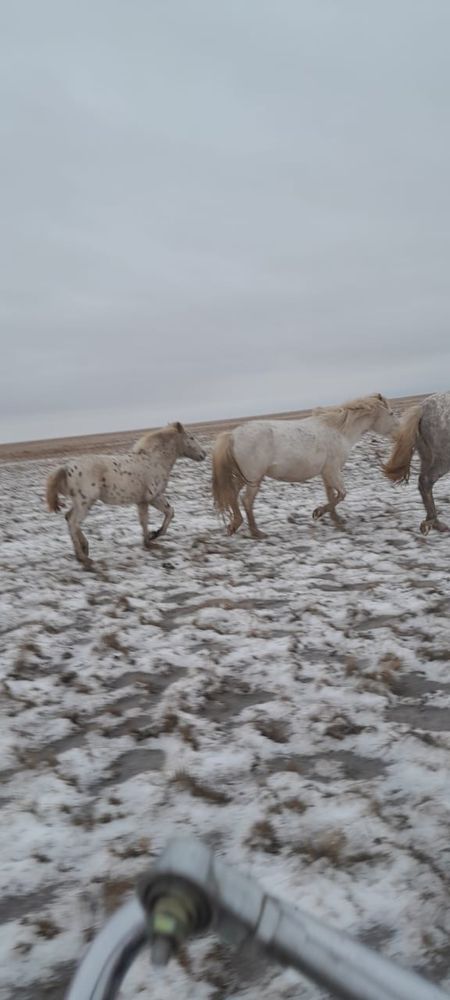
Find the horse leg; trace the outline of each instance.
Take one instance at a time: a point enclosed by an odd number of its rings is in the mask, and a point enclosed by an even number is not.
[[[253,538],[260,539],[265,537],[264,533],[260,531],[256,523],[253,512],[253,505],[261,484],[261,479],[256,485],[247,485],[243,498],[243,504],[246,514],[250,532]]]
[[[312,516],[314,520],[320,519],[325,514],[329,512],[335,524],[342,524],[342,518],[337,514],[335,509],[338,503],[342,502],[346,495],[343,481],[340,475],[333,475],[333,485],[328,481],[327,477],[323,476],[323,481],[328,501],[328,503],[317,507],[313,512]]]
[[[91,567],[92,563],[89,557],[89,547],[87,539],[81,530],[80,525],[87,515],[89,510],[89,506],[85,504],[76,504],[75,501],[73,506],[65,515],[76,558],[80,562],[87,568]]]
[[[140,523],[142,528],[143,536],[143,544],[145,548],[149,547],[150,542],[148,530],[148,509],[149,505],[148,502],[142,502],[137,504],[137,509]]]
[[[342,501],[345,496],[345,491],[343,493],[325,484],[325,489],[328,501],[328,505],[330,508],[330,516],[334,523],[340,526],[344,524],[344,519],[336,511],[336,504]]]
[[[238,497],[239,495],[239,488],[238,486],[236,496],[229,500],[233,516],[231,522],[227,526],[227,534],[232,535],[238,531],[243,522],[243,518],[240,510]]]
[[[447,525],[438,519],[432,491],[434,483],[431,475],[421,472],[418,483],[419,489],[426,512],[427,516],[425,520],[421,523],[420,528],[421,532],[426,535],[433,528],[442,532],[446,532],[450,530]]]
[[[149,501],[152,507],[163,513],[164,517],[163,523],[159,529],[154,531],[148,535],[148,540],[151,541],[165,534],[174,515],[174,510],[164,495],[163,495]]]

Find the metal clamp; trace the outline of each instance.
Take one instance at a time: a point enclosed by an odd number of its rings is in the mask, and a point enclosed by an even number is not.
[[[114,1000],[128,967],[146,942],[151,943],[153,964],[166,964],[183,941],[211,926],[222,939],[237,946],[252,942],[280,964],[294,968],[341,1000],[449,1000],[448,995],[422,978],[401,968],[302,910],[288,905],[264,892],[258,883],[222,862],[201,841],[181,837],[170,844],[154,866],[138,883],[138,899],[128,903],[112,918],[92,944],[73,981],[66,1000]]]

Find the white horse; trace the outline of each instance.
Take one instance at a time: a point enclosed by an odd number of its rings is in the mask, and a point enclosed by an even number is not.
[[[385,398],[380,394],[374,394],[339,406],[315,409],[312,416],[299,420],[257,420],[248,422],[218,436],[213,453],[213,493],[216,509],[229,518],[228,533],[233,535],[244,521],[239,506],[239,493],[245,485],[243,503],[251,535],[256,538],[263,537],[256,524],[253,512],[253,505],[264,476],[284,482],[304,482],[320,474],[324,484],[328,503],[315,509],[312,518],[317,519],[329,512],[336,523],[340,520],[335,509],[346,495],[342,474],[342,470],[353,445],[368,431],[385,436],[392,436],[397,426],[397,419]]]
[[[49,511],[54,512],[60,511],[59,494],[68,495],[72,503],[70,510],[65,515],[77,559],[87,567],[91,566],[88,543],[80,527],[93,504],[98,500],[109,505],[121,505],[136,504],[143,533],[144,547],[148,548],[154,539],[166,533],[174,512],[164,494],[172,468],[178,458],[185,457],[197,461],[203,461],[207,455],[198,440],[177,422],[163,429],[146,433],[135,444],[131,452],[123,455],[103,455],[83,456],[78,459],[73,459],[50,474],[47,481],[46,495]],[[148,509],[149,505],[162,512],[165,517],[159,530],[148,533]]]

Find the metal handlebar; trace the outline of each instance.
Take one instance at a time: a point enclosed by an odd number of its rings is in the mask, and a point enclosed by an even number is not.
[[[450,1000],[446,993],[417,975],[403,969],[304,911],[293,907],[265,893],[258,883],[217,859],[206,845],[196,839],[180,838],[170,843],[151,870],[144,875],[138,886],[138,897],[122,907],[105,926],[92,944],[71,985],[66,1000],[113,1000],[128,969],[139,951],[149,942],[154,964],[166,964],[184,940],[211,927],[224,940],[234,945],[257,944],[266,954],[283,965],[292,967],[342,1000]]]

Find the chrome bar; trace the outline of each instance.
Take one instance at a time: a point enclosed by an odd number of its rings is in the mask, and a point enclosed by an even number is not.
[[[159,879],[175,878],[184,880],[206,896],[212,915],[212,923],[219,936],[232,943],[241,945],[248,941],[258,943],[266,953],[285,965],[294,967],[312,981],[327,988],[331,994],[344,1000],[449,1000],[448,995],[419,976],[403,969],[297,907],[289,906],[265,893],[258,883],[216,858],[206,845],[194,839],[181,838],[172,842],[160,857],[148,880],[148,888],[155,893]],[[145,905],[145,881],[140,895]]]
[[[182,940],[211,926],[221,938],[236,946],[244,947],[248,943],[257,944],[265,953],[284,965],[296,968],[303,975],[342,1000],[449,1000],[448,994],[419,976],[401,968],[299,908],[288,905],[264,892],[258,883],[216,858],[205,844],[191,838],[181,838],[171,842],[150,871],[141,879],[138,891],[140,902],[135,899],[120,909],[94,941],[79,969],[66,1000],[113,1000],[127,970],[143,944],[153,942],[153,958],[159,963],[168,961]]]
[[[113,1000],[117,995],[125,974],[139,952],[148,940],[146,915],[139,901],[135,898],[118,910],[93,941],[77,972],[67,995],[67,1000]]]

